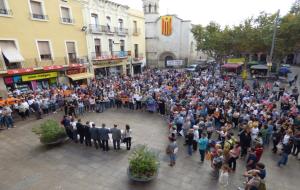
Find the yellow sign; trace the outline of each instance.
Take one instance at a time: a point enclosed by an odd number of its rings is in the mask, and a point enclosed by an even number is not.
[[[166,36],[170,36],[172,33],[172,16],[162,16],[161,23],[162,21],[162,34]]]
[[[234,64],[241,64],[245,63],[245,58],[230,58],[232,59],[228,59],[227,63]]]
[[[54,78],[58,76],[57,73],[58,72],[50,72],[48,73],[42,73],[38,74],[24,75],[22,77],[22,81],[30,81],[44,79],[50,78]]]

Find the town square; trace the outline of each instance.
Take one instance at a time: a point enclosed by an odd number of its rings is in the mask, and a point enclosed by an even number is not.
[[[300,78],[300,0],[279,0],[272,4],[270,0],[221,1],[216,7],[216,0],[198,2],[190,0],[186,2],[177,1],[171,4],[166,0],[21,0],[0,0],[0,190],[80,190],[85,189],[98,190],[157,190],[179,189],[246,190],[299,190],[300,130],[300,100],[299,96]],[[236,10],[236,14],[228,13],[229,8]]]

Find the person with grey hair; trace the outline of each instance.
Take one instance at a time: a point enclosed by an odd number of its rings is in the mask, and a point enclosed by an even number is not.
[[[109,129],[107,129],[105,124],[102,124],[102,128],[100,128],[98,132],[99,138],[101,142],[103,150],[104,151],[108,151],[109,149],[108,141],[109,139],[109,131],[110,133]]]
[[[114,128],[110,129],[111,135],[112,133],[113,144],[114,150],[120,150],[120,143],[122,135],[121,134],[121,130],[117,128],[117,126],[118,125],[114,124]]]

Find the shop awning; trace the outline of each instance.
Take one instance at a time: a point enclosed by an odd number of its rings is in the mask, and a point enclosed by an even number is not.
[[[0,46],[2,53],[7,60],[11,63],[20,62],[24,61],[24,59],[23,57],[16,47],[14,43],[15,42],[9,41],[5,41],[0,43]]]
[[[69,79],[70,78],[74,81],[84,79],[90,78],[94,78],[94,75],[90,73],[78,73],[80,74],[68,75]]]

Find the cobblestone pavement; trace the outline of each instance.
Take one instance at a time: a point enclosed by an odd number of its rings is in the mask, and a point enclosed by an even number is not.
[[[43,120],[38,121],[32,120],[17,123],[17,127],[13,129],[0,131],[0,190],[99,190],[168,190],[172,189],[189,190],[201,189],[206,190],[215,190],[219,189],[216,181],[212,179],[210,173],[211,169],[209,163],[199,164],[199,153],[195,153],[192,157],[187,156],[186,149],[182,145],[182,140],[179,140],[180,147],[177,165],[173,168],[168,167],[168,159],[164,151],[168,142],[167,137],[168,132],[165,120],[159,115],[142,112],[138,112],[127,110],[109,110],[102,114],[90,113],[83,117],[84,121],[91,120],[97,124],[106,123],[110,128],[115,122],[123,129],[126,123],[130,124],[133,130],[133,145],[144,144],[161,151],[160,155],[161,165],[158,178],[152,182],[147,184],[134,183],[128,180],[126,171],[128,166],[128,157],[130,153],[127,150],[103,152],[94,148],[88,148],[83,145],[68,142],[58,147],[46,148],[41,145],[37,136],[31,132],[31,128],[42,122]],[[267,150],[264,154],[262,160],[267,166],[267,181],[268,189],[273,190],[294,190],[299,189],[300,183],[299,178],[300,162],[291,156],[288,165],[282,168],[276,167],[276,162],[280,157],[277,155],[273,155]],[[237,171],[230,176],[230,190],[242,185],[244,179],[241,175],[245,169],[243,161],[239,161]],[[57,114],[50,116],[60,121],[61,114]]]

